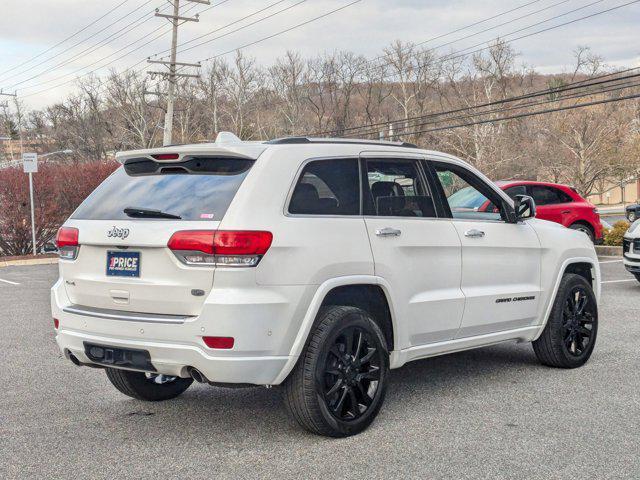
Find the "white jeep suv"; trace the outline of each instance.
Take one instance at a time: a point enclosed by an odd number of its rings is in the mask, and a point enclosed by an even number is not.
[[[536,206],[528,196],[512,200],[478,171],[457,158],[402,143],[300,138],[289,138],[263,142],[242,142],[230,134],[221,134],[216,142],[124,152],[116,155],[122,165],[77,208],[58,233],[60,278],[51,290],[52,310],[59,348],[74,364],[102,368],[118,391],[137,399],[155,401],[177,397],[194,381],[219,385],[250,384],[282,387],[289,413],[306,429],[322,435],[345,436],[360,432],[371,423],[382,406],[390,370],[417,359],[509,341],[530,342],[542,364],[570,369],[586,363],[596,343],[600,271],[592,243],[584,234],[533,218]],[[462,208],[458,192],[480,193],[493,203],[486,211]]]

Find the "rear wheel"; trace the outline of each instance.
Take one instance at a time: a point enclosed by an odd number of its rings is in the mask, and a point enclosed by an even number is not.
[[[135,372],[111,368],[107,368],[106,371],[107,376],[113,385],[122,393],[136,399],[148,401],[159,401],[171,399],[176,397],[183,393],[192,383],[193,379],[149,373]]]
[[[634,275],[636,279],[636,281],[637,279],[639,283],[640,281],[640,274],[636,274]]]
[[[389,366],[388,354],[383,333],[367,312],[354,307],[330,306],[320,312],[319,322],[311,333],[309,342],[294,369],[284,383],[284,399],[290,414],[304,428],[317,434],[335,437],[343,437],[356,434],[367,428],[376,417],[382,405],[386,391]]]
[[[590,226],[583,224],[579,223],[575,223],[577,224],[574,224],[569,227],[570,229],[580,231],[586,234],[593,243],[595,240],[595,235],[593,230]]]
[[[549,366],[563,368],[575,368],[584,364],[590,357],[596,341],[598,321],[598,315],[596,299],[591,286],[583,277],[575,274],[566,274],[562,280],[547,324],[541,336],[533,342],[533,347],[537,357],[541,363]]]

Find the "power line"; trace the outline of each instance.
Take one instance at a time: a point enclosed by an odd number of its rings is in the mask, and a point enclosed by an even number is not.
[[[28,72],[38,67],[43,65],[73,49],[108,29],[119,22],[132,15],[146,5],[155,0],[147,0],[147,1],[100,30],[92,34],[88,37],[77,42],[73,45],[42,61],[24,70],[1,80],[6,81],[10,78],[23,75]],[[50,67],[31,77],[21,81],[11,86],[11,88],[29,81],[49,72],[51,70],[57,68],[66,64],[83,54],[87,53],[91,53],[93,47],[89,47],[67,60],[60,62],[52,67]],[[112,37],[118,33],[147,16],[150,13],[146,13],[113,34],[107,37],[93,46],[101,46],[100,43],[106,41],[108,43],[121,37]]]
[[[494,114],[498,114],[519,109],[533,107],[575,99],[610,93],[640,86],[640,81],[633,81],[611,86],[604,85],[604,88],[600,88],[596,90],[576,93],[566,96],[539,101],[518,104],[511,106],[482,111],[472,111],[476,108],[483,108],[480,105],[448,112],[443,112],[429,116],[434,119],[418,123],[402,125],[398,126],[399,130],[408,130],[423,126],[454,121],[464,119],[484,116]],[[380,131],[377,129],[357,133],[358,136],[365,137],[371,135],[378,135]],[[440,119],[440,117],[469,110],[472,112],[467,114],[449,118]],[[640,74],[636,74],[611,80],[609,82],[625,80],[632,78],[639,78]],[[394,129],[394,136],[401,135],[405,135],[405,133],[400,133]],[[557,92],[554,92],[550,95],[554,95]],[[392,122],[388,125],[394,125]]]
[[[450,41],[428,49],[427,51],[433,51],[452,44],[501,27],[515,22],[553,8],[568,2],[572,0],[561,0],[561,1],[507,21],[467,35]],[[469,27],[462,27],[450,33],[442,35],[414,44],[407,48],[401,49],[401,53],[414,47],[419,46],[434,40],[468,28]],[[370,67],[367,72],[376,67],[382,69],[394,62],[390,61]],[[531,2],[523,6],[512,9],[504,13],[510,13],[518,9],[538,2]],[[476,25],[495,18],[500,15],[494,15],[494,16],[471,25]],[[599,0],[578,9],[586,8],[596,3],[600,3],[605,0]],[[383,59],[389,55],[376,57],[378,59]],[[572,11],[559,16],[574,12]]]
[[[3,75],[12,71],[22,66],[27,64],[63,44],[67,41],[86,30],[97,23],[101,20],[109,15],[129,0],[123,0],[123,1],[92,22],[87,25],[81,29],[52,46],[36,55],[15,66],[10,68],[1,73]]]
[[[177,46],[181,47],[192,43],[203,38],[211,35],[230,26],[231,26],[258,14],[286,1],[287,0],[279,0],[265,7],[255,11],[252,13],[232,22],[222,26],[214,30],[204,34],[182,43]],[[169,51],[171,49],[167,49],[156,53],[152,56],[157,56],[161,54]],[[190,47],[189,49],[179,50],[178,49],[178,53],[181,53],[195,47]]]
[[[503,43],[510,43],[536,35],[603,14],[636,3],[640,0],[633,0],[633,1],[614,7],[568,21],[508,40],[503,41]],[[506,34],[502,38],[508,37],[521,32],[556,19],[576,12],[602,2],[603,0],[597,0],[586,5],[548,18],[520,28]],[[453,53],[445,55],[438,60],[442,61],[447,60],[449,61],[483,51],[492,47],[489,45],[464,53],[467,50],[485,45],[488,41],[483,41],[476,44]],[[392,74],[382,75],[380,79],[383,80],[397,76],[397,74],[393,73]],[[432,48],[432,51],[445,45]],[[391,65],[388,62],[386,66]]]
[[[103,65],[83,74],[54,86],[24,95],[21,97],[30,97],[74,82],[78,79],[92,74],[128,56],[132,53],[139,50],[152,43],[156,40],[169,33],[170,29],[166,29],[163,33],[157,35],[141,45],[114,59]],[[86,65],[75,71],[37,84],[28,86],[23,88],[30,89],[73,75],[75,75],[83,70],[99,63],[117,54],[143,40],[148,39],[150,35],[163,29],[163,27],[158,27],[147,34],[128,44],[107,56],[99,59],[88,65]],[[201,14],[213,8],[221,5],[231,0],[221,0],[221,1],[202,10],[197,14]],[[122,71],[124,73],[135,68],[147,60],[143,59]],[[189,12],[198,5],[192,5],[184,11]],[[143,67],[138,73],[144,70]]]
[[[473,109],[489,107],[542,96],[554,95],[581,88],[599,85],[614,81],[639,77],[640,74],[635,74],[609,80],[602,80],[602,79],[634,71],[640,69],[640,67],[633,67],[621,71],[604,74],[584,80],[574,82],[560,86],[536,91],[521,95],[498,100],[491,101],[476,105],[463,107],[452,110],[403,118],[388,119],[388,120],[346,128],[342,132],[350,132],[355,130],[370,129],[376,127],[385,127],[391,124],[395,124],[403,122],[408,122],[446,115],[466,111]],[[334,130],[328,130],[316,133],[313,135],[325,135],[332,134]]]
[[[551,109],[547,109],[539,111],[531,112],[509,116],[498,119],[494,119],[484,120],[449,126],[409,132],[407,133],[402,133],[399,135],[415,135],[459,128],[483,124],[500,122],[515,119],[533,116],[580,108],[629,100],[632,99],[640,98],[640,94],[634,94],[616,98],[589,102]]]
[[[201,60],[201,62],[209,61],[245,48],[262,42],[286,33],[336,13],[362,1],[363,0],[356,0],[347,4],[306,21],[262,38],[258,40],[248,43],[236,48]]]

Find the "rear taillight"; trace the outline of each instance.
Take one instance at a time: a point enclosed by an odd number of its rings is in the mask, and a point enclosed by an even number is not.
[[[262,257],[267,251],[271,245],[273,237],[270,232],[260,231],[229,231],[194,230],[190,231],[181,231],[174,233],[169,241],[168,246],[183,263],[194,265],[212,265],[242,267],[249,267],[257,265]]]
[[[59,320],[55,318],[53,320],[54,323],[54,327],[57,331],[59,327]]]
[[[59,251],[59,255],[61,259],[70,260],[75,260],[77,257],[79,246],[78,240],[79,236],[79,229],[72,227],[61,227],[58,231],[56,238],[56,245]]]

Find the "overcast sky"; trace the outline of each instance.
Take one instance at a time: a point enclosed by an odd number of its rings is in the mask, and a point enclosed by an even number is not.
[[[73,79],[87,72],[103,74],[110,68],[123,70],[170,46],[169,33],[156,38],[169,28],[165,19],[152,17],[153,9],[168,5],[164,0],[2,0],[3,13],[0,17],[0,87],[7,91],[17,90],[30,107],[38,108],[58,100],[73,90]],[[457,51],[501,36],[507,40],[627,3],[632,0],[439,0],[429,1],[407,0],[362,0],[344,9],[286,33],[244,49],[261,63],[268,64],[287,50],[297,50],[306,56],[337,49],[347,49],[371,57],[378,55],[385,46],[397,39],[419,43],[447,34],[451,34],[426,43],[425,47],[434,48],[448,43],[437,50],[443,53]],[[179,55],[179,61],[191,62],[227,52],[347,5],[354,0],[211,0],[212,8],[182,0],[184,16],[202,11],[199,23],[190,22],[180,28],[179,43],[218,29],[202,41],[224,36]],[[567,70],[572,61],[572,51],[579,45],[588,45],[610,65],[640,66],[640,1],[613,11],[513,42],[520,61],[543,73]],[[450,32],[510,10],[514,11],[454,33]],[[510,33],[579,8],[579,10],[510,35]],[[272,17],[233,33],[228,32],[271,15]],[[261,9],[265,10],[243,21],[238,20]],[[65,41],[68,37],[82,29],[80,33]],[[136,69],[145,68],[142,62]],[[96,21],[112,9],[111,13]]]

